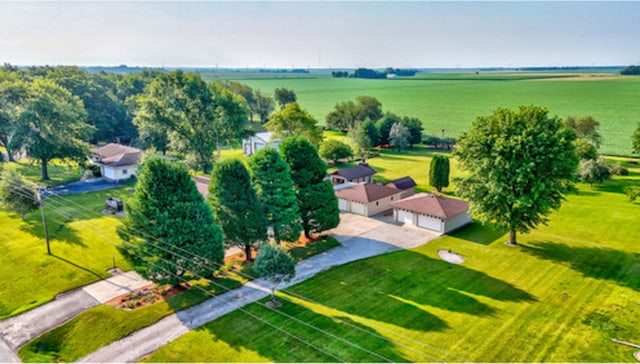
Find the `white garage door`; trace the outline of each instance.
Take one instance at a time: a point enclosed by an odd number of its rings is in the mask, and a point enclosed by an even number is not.
[[[397,214],[397,218],[398,222],[405,223],[405,224],[414,225],[413,218],[414,214],[410,212],[407,211],[397,210],[398,216]]]
[[[418,226],[424,228],[432,230],[437,232],[441,232],[441,220],[431,217],[423,215],[418,215]]]
[[[351,205],[351,212],[357,214],[361,215],[365,215],[365,207],[363,204],[352,202]]]
[[[348,202],[346,200],[342,199],[338,199],[339,206],[339,210],[344,211],[348,211]]]

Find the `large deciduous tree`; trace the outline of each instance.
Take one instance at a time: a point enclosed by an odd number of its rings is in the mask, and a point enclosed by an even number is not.
[[[580,161],[578,169],[578,176],[581,181],[589,183],[590,187],[593,187],[593,182],[602,182],[611,177],[611,172],[603,157],[596,159],[584,159]]]
[[[38,203],[36,200],[35,192],[29,186],[28,188],[26,180],[15,170],[10,168],[5,168],[0,175],[0,206],[7,211],[18,213],[23,221],[25,220],[25,214],[38,208]]]
[[[316,149],[306,138],[300,137],[284,139],[280,145],[281,154],[289,166],[292,180],[294,184],[303,228],[305,237],[310,238],[312,233],[319,233],[335,227],[339,224],[339,214],[338,203],[331,182],[325,179],[327,170],[325,162],[320,158]]]
[[[577,118],[569,116],[565,119],[564,123],[566,128],[574,131],[578,140],[583,139],[591,143],[597,148],[599,148],[602,140],[602,136],[600,134],[598,130],[600,123],[591,116],[585,116]]]
[[[484,221],[492,221],[509,231],[509,243],[516,245],[516,232],[527,232],[536,226],[547,221],[546,215],[552,210],[560,207],[563,196],[571,187],[578,160],[573,145],[575,134],[563,127],[562,123],[558,118],[549,116],[547,109],[535,106],[521,106],[517,110],[497,109],[490,115],[477,118],[470,131],[459,138],[459,148],[455,153],[459,159],[461,168],[469,173],[458,181],[456,190],[459,196],[470,200],[472,214]]]
[[[376,122],[376,125],[379,131],[380,141],[380,145],[387,145],[391,144],[389,137],[390,132],[392,127],[395,123],[399,123],[402,121],[401,117],[397,115],[390,112],[386,112],[381,119]]]
[[[290,281],[295,275],[295,264],[292,258],[286,250],[281,246],[273,244],[262,244],[252,268],[258,273],[260,277],[268,281],[271,285],[271,305],[276,306],[277,302],[275,299],[275,290],[280,283]]]
[[[347,131],[354,127],[358,120],[358,115],[356,106],[354,102],[350,101],[340,102],[335,105],[333,110],[327,114],[326,119],[326,125],[330,128],[338,129],[343,131]]]
[[[434,187],[441,193],[443,187],[449,187],[449,179],[450,165],[449,160],[446,156],[438,155],[434,155],[431,161],[429,175],[429,184]]]
[[[261,123],[266,123],[268,119],[270,114],[274,111],[274,101],[272,97],[268,95],[264,94],[258,90],[254,94],[255,99],[255,103],[252,110],[256,114],[257,114],[259,118]]]
[[[640,122],[637,127],[632,136],[632,148],[635,153],[640,153]]]
[[[232,93],[217,84],[208,85],[197,75],[177,71],[159,75],[150,85],[147,93],[139,98],[139,110],[133,122],[141,129],[140,133],[150,138],[160,145],[155,148],[162,150],[164,142],[168,140],[170,149],[186,154],[196,168],[208,174],[212,166],[213,151],[218,149],[228,141],[243,136],[245,132],[244,127],[247,121],[246,109]],[[163,131],[167,132],[167,139],[163,139]]]
[[[0,83],[0,145],[6,149],[9,161],[14,161],[13,153],[14,154],[12,141],[18,128],[18,120],[20,113],[23,109],[28,99],[29,91],[28,83],[17,80],[7,80]]]
[[[274,237],[277,242],[282,240],[289,241],[297,241],[301,231],[300,214],[293,183],[288,165],[274,148],[266,147],[253,154],[248,161],[252,176],[252,182],[255,188],[264,214],[267,220],[267,225],[272,229]]]
[[[382,106],[381,102],[374,97],[370,96],[358,96],[356,99],[356,111],[358,120],[363,121],[367,119],[374,121],[374,122],[381,118],[383,114],[382,111]]]
[[[358,148],[358,149],[362,158],[365,156],[367,151],[373,147],[373,143],[366,130],[362,124],[356,124],[349,132],[349,136],[353,141]]]
[[[121,247],[126,256],[144,277],[158,283],[179,284],[187,272],[207,277],[221,264],[224,256],[221,228],[214,223],[211,211],[203,197],[198,191],[187,170],[181,165],[159,158],[152,157],[145,160],[139,172],[134,194],[125,206],[127,212],[120,235],[124,242]]]
[[[87,114],[80,99],[61,86],[50,80],[36,79],[30,86],[27,100],[19,117],[16,132],[11,144],[15,148],[24,147],[28,155],[40,162],[43,180],[48,180],[48,163],[55,158],[66,159],[83,160],[89,152],[89,146],[86,141],[90,139],[95,129],[86,123]]]
[[[410,149],[414,147],[412,145],[421,143],[422,139],[422,133],[423,129],[422,122],[420,119],[413,117],[403,117],[401,122],[409,131],[409,138],[408,140]]]
[[[405,149],[409,145],[410,132],[408,128],[404,126],[401,122],[393,124],[390,130],[389,135],[389,140],[396,150],[401,151]]]
[[[226,159],[216,164],[213,169],[209,192],[208,201],[214,214],[215,220],[221,227],[225,237],[225,241],[228,245],[237,246],[244,249],[247,261],[253,261],[251,249],[257,242],[267,240],[267,229],[265,216],[259,202],[255,191],[251,183],[249,172],[241,161],[236,159]]]
[[[276,101],[279,105],[282,110],[289,104],[293,103],[297,101],[297,97],[294,91],[289,89],[283,88],[276,88],[274,91],[274,97]]]
[[[327,160],[331,161],[336,165],[340,159],[344,159],[353,157],[353,151],[351,147],[347,144],[336,139],[326,139],[321,145],[319,149],[319,153],[321,157]]]
[[[266,129],[274,132],[279,136],[303,136],[307,138],[315,145],[319,145],[322,140],[323,136],[321,128],[317,126],[317,122],[309,112],[300,107],[298,103],[294,102],[289,104],[284,108],[272,114],[269,120],[265,125]]]

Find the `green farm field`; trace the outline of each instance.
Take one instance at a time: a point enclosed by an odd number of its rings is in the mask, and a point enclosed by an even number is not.
[[[409,362],[630,362],[635,349],[611,342],[612,338],[638,343],[640,332],[640,226],[638,222],[640,203],[629,203],[622,190],[625,185],[640,187],[640,168],[623,160],[631,173],[594,186],[579,183],[577,192],[569,195],[561,208],[552,214],[549,224],[519,237],[520,247],[505,246],[506,234],[479,223],[415,249],[397,252],[355,262],[326,271],[281,293],[282,311],[325,331],[328,335],[254,304],[247,306],[248,310],[295,336],[289,336],[236,311],[179,338],[145,359],[150,362],[381,362],[386,361]],[[428,165],[429,152],[415,151],[406,155],[386,153],[380,158],[369,159],[371,164],[381,169],[385,179],[396,175],[395,169],[418,171]],[[465,262],[460,265],[449,264],[438,258],[438,249],[449,249],[463,256]]]
[[[390,80],[377,80],[330,78],[284,79],[248,79],[240,81],[269,94],[277,87],[286,87],[295,91],[302,106],[307,109],[322,123],[337,102],[352,100],[361,95],[374,96],[382,102],[383,110],[420,118],[424,124],[424,133],[441,136],[443,128],[447,136],[457,136],[468,129],[477,116],[490,114],[495,108],[534,104],[547,107],[552,115],[562,117],[591,115],[601,123],[600,130],[603,136],[602,153],[617,155],[631,155],[631,135],[640,121],[640,77],[618,77],[614,75],[578,75],[568,78],[566,74],[553,74],[547,75],[536,73],[531,75],[495,74],[474,76],[476,75],[442,74]]]

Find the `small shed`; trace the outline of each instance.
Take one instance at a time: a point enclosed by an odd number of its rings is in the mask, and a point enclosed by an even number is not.
[[[469,206],[467,202],[439,195],[424,193],[420,193],[413,196],[392,203],[394,211],[394,220],[398,222],[423,228],[444,234],[457,229],[463,226],[473,222],[468,212]]]

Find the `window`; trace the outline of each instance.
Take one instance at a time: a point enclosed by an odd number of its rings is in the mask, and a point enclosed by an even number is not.
[[[395,198],[392,196],[391,199],[392,200]]]
[[[380,205],[379,204],[378,200],[377,202],[376,200],[376,206]]]
[[[126,175],[128,173],[127,169],[123,169],[122,172],[123,175]]]

